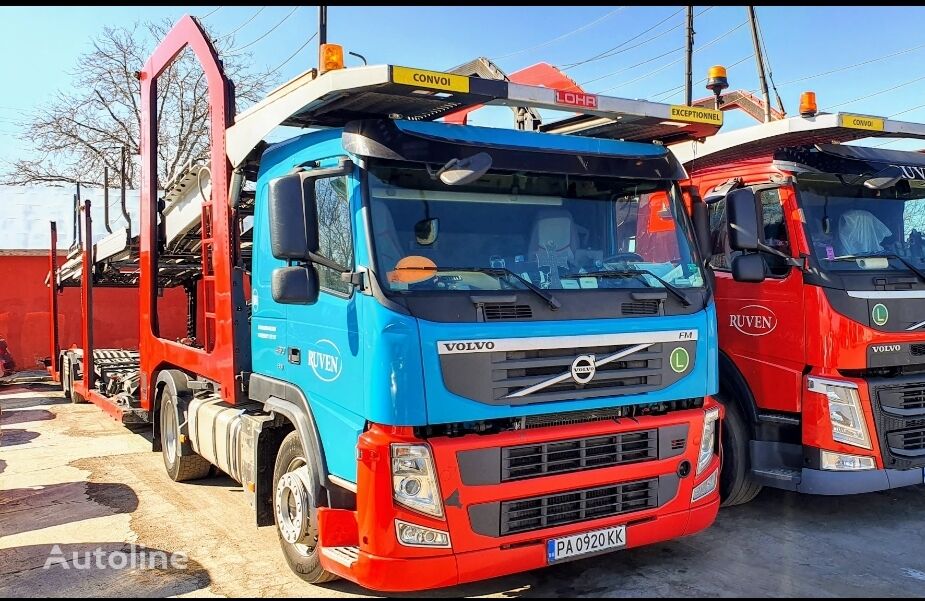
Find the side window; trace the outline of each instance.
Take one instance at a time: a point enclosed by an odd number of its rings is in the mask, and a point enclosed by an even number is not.
[[[708,262],[709,266],[714,269],[726,271],[730,270],[731,256],[730,249],[728,245],[726,215],[726,201],[724,197],[723,199],[708,204],[709,211],[710,229],[712,245],[712,255]]]
[[[353,242],[347,176],[322,178],[315,180],[315,195],[318,213],[320,254],[350,269],[354,266]],[[350,294],[350,285],[341,281],[339,273],[323,265],[316,265],[320,278],[320,288],[344,294]]]
[[[780,197],[779,188],[760,190],[756,195],[761,209],[762,229],[762,236],[765,244],[789,256],[791,255],[791,248]],[[782,257],[763,253],[771,275],[780,277],[785,276],[790,272],[790,268]]]

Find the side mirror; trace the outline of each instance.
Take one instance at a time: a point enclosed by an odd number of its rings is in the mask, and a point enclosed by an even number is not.
[[[755,253],[745,254],[734,257],[731,264],[731,271],[734,280],[739,282],[758,283],[765,281],[765,270],[766,266],[764,258],[761,254]]]
[[[699,252],[704,261],[709,260],[713,252],[713,247],[709,219],[709,210],[707,206],[692,187],[690,194],[691,202],[691,213],[694,230]]]
[[[752,190],[744,188],[732,191],[727,197],[727,213],[729,246],[732,250],[749,251],[759,250],[759,218],[755,196]]]
[[[271,293],[274,301],[284,304],[297,304],[312,305],[318,300],[320,286],[317,269],[312,265],[304,266],[282,267],[276,269],[272,272],[271,285]]]
[[[271,180],[269,184],[268,197],[268,217],[270,232],[271,253],[276,259],[308,261],[309,253],[316,253],[319,249],[317,209],[314,192],[314,178],[306,178],[303,173],[295,173]]]

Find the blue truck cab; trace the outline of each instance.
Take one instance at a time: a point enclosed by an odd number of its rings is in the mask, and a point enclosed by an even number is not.
[[[308,547],[287,535],[285,521],[299,518],[297,485],[284,483],[286,467],[276,466],[276,519],[286,557],[298,573],[341,575],[374,588],[394,590],[440,586],[537,567],[572,557],[554,546],[600,532],[601,544],[584,552],[638,545],[679,536],[707,527],[716,514],[717,405],[710,397],[718,387],[715,311],[678,183],[686,174],[665,146],[649,143],[391,119],[364,119],[309,133],[266,148],[259,161],[253,231],[251,397],[266,400],[270,390],[306,405],[312,458],[290,465],[324,472],[324,484],[347,492],[343,506],[311,508],[310,526],[287,526],[302,536],[314,529],[319,545]]]

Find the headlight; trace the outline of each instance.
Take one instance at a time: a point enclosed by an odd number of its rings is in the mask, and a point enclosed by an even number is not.
[[[716,469],[705,481],[695,487],[692,493],[691,503],[695,502],[713,492],[716,488],[718,477],[719,469]]]
[[[705,412],[698,462],[696,475],[699,475],[710,463],[714,455],[716,432],[716,425],[719,418],[719,408],[714,407]]]
[[[404,506],[439,518],[443,518],[443,509],[431,454],[428,445],[398,444],[391,444],[391,459],[393,490],[393,496],[396,502]]]
[[[846,471],[854,471],[875,469],[875,463],[873,457],[867,457],[831,452],[823,450],[821,456],[821,466],[823,470]]]
[[[871,444],[856,385],[850,382],[808,377],[807,382],[807,389],[812,392],[827,396],[830,421],[834,440],[867,449],[871,449]]]

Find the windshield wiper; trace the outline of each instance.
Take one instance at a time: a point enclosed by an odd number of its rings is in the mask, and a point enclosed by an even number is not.
[[[610,270],[604,270],[569,274],[563,277],[573,278],[584,277],[635,277],[650,287],[652,286],[641,277],[643,275],[649,275],[661,283],[665,289],[677,298],[681,302],[683,306],[690,306],[691,302],[687,295],[678,288],[646,269],[634,268],[636,269]]]
[[[901,262],[925,283],[925,272],[913,266],[910,262],[900,255],[893,253],[871,253],[873,254],[859,255],[843,255],[828,260],[835,261],[845,261],[869,258],[878,258],[895,259]]]
[[[538,296],[547,303],[552,310],[557,310],[561,307],[561,303],[553,296],[549,293],[515,272],[505,267],[444,267],[440,266],[438,271],[458,271],[483,273],[499,278],[504,277],[513,278],[520,282],[529,290]]]

